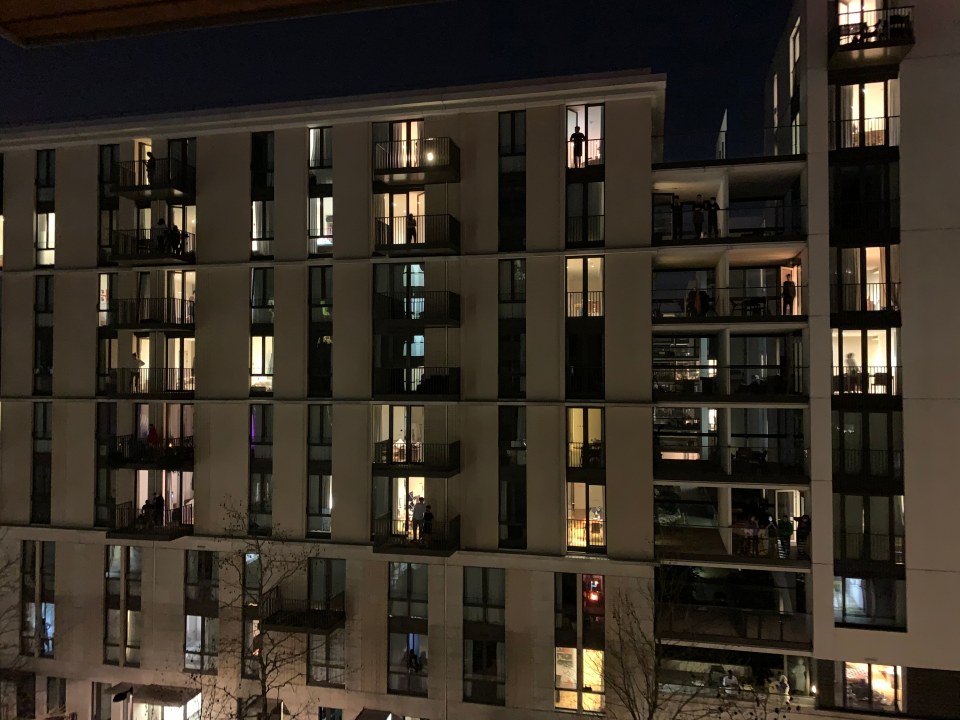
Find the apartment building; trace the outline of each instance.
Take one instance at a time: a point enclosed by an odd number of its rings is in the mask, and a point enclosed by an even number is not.
[[[76,715],[77,720],[249,717],[386,718],[521,718],[624,713],[603,662],[616,636],[615,608],[628,602],[656,621],[662,683],[697,695],[700,705],[751,698],[784,682],[802,711],[833,718],[852,712],[955,719],[960,709],[960,664],[949,640],[960,566],[945,541],[951,518],[949,430],[960,406],[951,374],[924,372],[934,348],[953,343],[947,293],[956,221],[946,194],[954,159],[949,130],[960,116],[953,80],[960,66],[959,11],[947,0],[912,7],[810,0],[796,3],[766,83],[765,131],[745,142],[725,126],[705,139],[663,136],[666,78],[644,71],[16,131],[1,139],[3,260],[0,365],[0,521],[17,591],[7,595],[2,706],[11,717]]]

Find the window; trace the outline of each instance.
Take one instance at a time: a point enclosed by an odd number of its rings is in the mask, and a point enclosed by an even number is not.
[[[321,127],[319,128],[311,128],[309,132],[310,154],[310,162],[309,166],[311,170],[316,169],[332,168],[333,162],[333,127]]]
[[[831,86],[830,104],[831,108],[831,150],[852,148],[899,145],[899,129],[900,98],[898,77],[886,80]]]
[[[505,571],[501,568],[464,567],[463,592],[464,673],[463,678],[464,701],[500,705],[505,703],[505,644],[504,621],[505,597]]]
[[[35,232],[36,254],[36,265],[41,266],[50,266],[54,265],[55,239],[55,150],[39,150],[36,155],[36,225]]]
[[[498,338],[498,356],[499,396],[503,398],[521,398],[525,396],[526,386],[526,293],[525,260],[505,260],[499,262],[499,294],[498,313],[499,317]]]
[[[108,259],[114,233],[118,230],[119,208],[119,199],[115,191],[115,185],[117,177],[117,167],[119,160],[119,144],[109,144],[100,146],[99,150],[98,193],[99,217],[98,234],[98,243],[101,261]]]
[[[567,258],[566,265],[567,309],[567,317],[603,317],[603,258],[599,257]]]
[[[831,312],[879,312],[900,311],[900,268],[899,245],[850,248],[836,248],[831,250]]]
[[[898,411],[886,412],[835,412],[833,413],[834,487],[841,488],[852,482],[858,489],[863,488],[863,481],[858,481],[857,476],[865,476],[868,484],[865,489],[875,491],[877,479],[882,478],[901,481],[903,477],[903,440],[902,413]]]
[[[332,390],[332,322],[333,300],[332,294],[333,282],[332,266],[316,266],[310,268],[310,289],[309,293],[310,315],[308,362],[308,396],[313,397],[329,397]]]
[[[389,617],[417,618],[426,620],[427,616],[428,565],[412,563],[389,563]]]
[[[883,495],[847,494],[835,493],[833,497],[834,513],[835,561],[862,561],[902,566],[905,562],[904,541],[904,495],[887,496]]]
[[[311,197],[309,201],[309,230],[310,246],[309,251],[311,255],[319,255],[331,252],[333,241],[333,196]]]
[[[51,523],[52,431],[52,402],[38,402],[33,404],[33,452],[31,498],[31,522],[37,524],[47,524]]]
[[[258,615],[259,611],[258,607],[264,593],[262,564],[259,553],[246,552],[243,556],[244,560],[243,571],[243,656],[242,677],[247,678],[255,678],[259,677],[263,640],[260,630]]]
[[[898,666],[846,662],[837,664],[842,667],[843,708],[876,712],[898,713],[902,711],[901,689],[902,685],[902,669]]]
[[[343,713],[342,709],[338,709],[321,707],[318,714],[318,720],[343,720]]]
[[[272,427],[273,409],[271,405],[261,404],[253,404],[250,410],[250,423],[251,437],[249,470],[250,469],[248,508],[250,535],[269,535],[272,528]]]
[[[522,251],[525,247],[526,223],[525,126],[525,110],[501,112],[499,118],[499,197],[498,212],[499,246],[500,251]]]
[[[252,134],[251,153],[251,185],[255,193],[261,189],[272,189],[274,185],[274,132],[258,132]]]
[[[834,367],[833,394],[901,395],[900,328],[893,327],[884,329],[833,330],[833,363]]]
[[[21,547],[21,598],[20,655],[54,658],[55,635],[55,544],[51,542],[23,541]]]
[[[274,200],[253,200],[252,205],[251,236],[251,255],[256,258],[272,258],[272,246],[274,227],[273,220]]]
[[[251,297],[250,301],[251,311],[251,325],[274,324],[274,268],[252,268],[251,273]]]
[[[556,573],[555,581],[555,707],[562,710],[602,713],[605,707],[603,674],[605,601],[603,576],[594,575],[578,575],[570,573]]]
[[[219,587],[217,552],[187,550],[185,560],[184,607],[185,612],[184,665],[185,670],[207,673],[216,671],[219,635],[218,605]]]
[[[576,169],[603,165],[604,108],[603,104],[568,106],[566,110],[566,131],[568,136],[567,149],[567,168]]]
[[[332,439],[332,405],[309,405],[308,410],[308,487],[307,510],[307,534],[320,537],[329,537],[331,530],[331,520],[333,500],[332,491],[331,457]]]
[[[104,663],[137,667],[140,663],[142,628],[141,599],[142,571],[140,547],[108,545],[106,549],[104,643]]]
[[[567,549],[593,552],[605,552],[606,540],[605,515],[605,485],[590,481],[567,481]]]
[[[274,335],[257,334],[251,337],[250,380],[251,394],[271,394],[273,390],[274,342]]]
[[[343,687],[345,679],[345,628],[337,627],[327,634],[310,634],[309,639],[308,668],[308,682],[315,684]],[[346,572],[346,561],[337,559],[311,558],[309,574],[309,602],[311,607],[342,612],[345,606]]]
[[[526,434],[526,406],[499,406],[499,441],[500,445],[499,480],[499,544],[500,548],[526,549],[527,507],[526,466],[527,455]]]
[[[425,695],[428,654],[427,638],[428,578],[428,565],[405,563],[389,563],[388,620],[389,633],[388,644],[388,691],[394,693]]]
[[[568,468],[604,468],[604,458],[603,409],[598,407],[572,407],[567,409]]]
[[[906,630],[906,604],[905,581],[891,577],[849,577],[835,576],[834,581],[834,620],[837,625],[870,626],[888,629]]]
[[[48,676],[46,680],[46,711],[48,716],[57,715],[64,715],[66,711],[66,679],[57,677]]]
[[[48,395],[52,394],[53,350],[53,316],[54,284],[53,277],[48,275],[37,275],[35,279],[35,313],[34,342],[34,395]]]
[[[568,248],[603,246],[604,239],[604,185],[603,181],[584,183],[568,183],[567,188],[566,217],[566,244]]]

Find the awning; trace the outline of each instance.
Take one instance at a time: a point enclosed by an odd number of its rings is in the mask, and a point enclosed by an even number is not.
[[[392,720],[392,718],[402,716],[396,716],[391,712],[373,709],[367,709],[365,708],[357,715],[355,720]]]
[[[167,707],[183,707],[200,692],[197,688],[186,688],[156,685],[138,685],[133,687],[132,698],[134,703],[157,705]]]

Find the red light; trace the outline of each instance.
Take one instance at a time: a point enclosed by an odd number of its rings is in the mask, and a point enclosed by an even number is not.
[[[595,603],[599,601],[600,597],[599,593],[595,591],[591,591],[588,595],[588,598],[590,602],[594,602]]]

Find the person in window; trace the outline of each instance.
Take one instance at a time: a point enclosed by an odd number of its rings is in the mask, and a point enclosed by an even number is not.
[[[583,149],[584,142],[586,141],[586,136],[582,133],[579,125],[576,125],[569,139],[572,145],[573,157],[573,167],[578,168],[582,167]]]
[[[796,287],[795,283],[792,279],[792,273],[788,272],[782,286],[782,293],[783,315],[793,315],[794,309],[794,304],[796,296]]]
[[[803,559],[809,559],[808,548],[808,542],[811,532],[811,518],[807,513],[797,518],[797,534],[798,556]]]
[[[414,648],[409,648],[405,654],[405,664],[409,673],[420,673],[422,666],[419,657]]]
[[[719,238],[718,214],[720,209],[715,197],[711,197],[707,205],[708,231],[708,236],[711,238]]]
[[[145,365],[144,361],[140,360],[137,353],[133,351],[132,356],[132,362],[133,374],[132,381],[132,391],[137,394],[140,390],[141,384],[141,377],[144,373],[143,369]]]
[[[157,251],[162,252],[166,245],[168,229],[165,222],[164,218],[158,219],[154,233],[154,241]]]
[[[147,444],[152,452],[158,449],[160,444],[160,438],[157,429],[153,423],[149,424],[147,439]]]
[[[693,217],[695,236],[698,240],[703,238],[703,227],[704,211],[706,206],[703,200],[702,195],[698,194],[693,206]]]
[[[790,554],[790,544],[791,538],[794,532],[794,524],[789,515],[783,515],[777,524],[780,543],[780,558],[789,558]]]
[[[166,245],[167,252],[171,254],[180,254],[182,234],[175,222],[170,227],[167,234]]]
[[[682,206],[679,195],[674,194],[672,200],[671,206],[672,218],[672,236],[674,241],[680,241],[682,234]]]
[[[159,527],[164,525],[165,507],[165,499],[159,494],[155,493],[154,498],[154,524]]]
[[[417,221],[413,214],[408,212],[406,219],[407,240],[408,244],[413,244],[417,242]]]
[[[732,670],[728,670],[722,681],[722,690],[724,695],[729,696],[734,696],[739,694],[740,684],[738,679]]]

